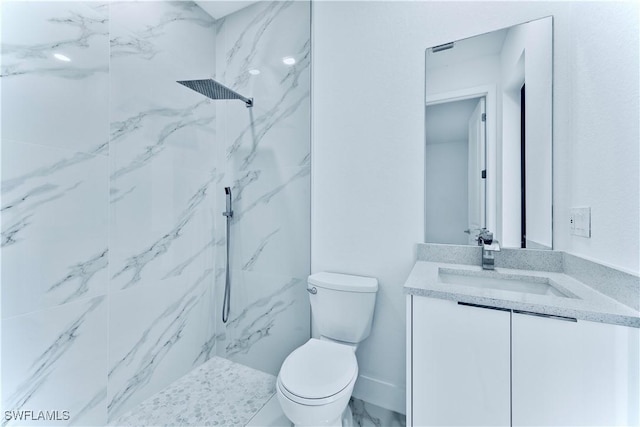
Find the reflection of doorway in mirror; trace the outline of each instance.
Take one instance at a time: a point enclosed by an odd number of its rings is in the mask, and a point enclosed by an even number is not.
[[[427,124],[426,145],[426,235],[427,241],[438,243],[474,244],[479,229],[485,226],[485,175],[486,119],[486,96],[475,96],[464,99],[440,100],[426,106],[425,116]]]
[[[485,202],[486,192],[485,187],[486,171],[485,167],[486,145],[486,101],[484,97],[477,100],[476,106],[468,121],[468,218],[469,216],[468,225],[469,239],[468,243],[472,245],[476,243],[479,230],[486,226],[485,219]]]

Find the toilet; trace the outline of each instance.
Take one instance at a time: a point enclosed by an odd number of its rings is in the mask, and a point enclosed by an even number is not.
[[[284,414],[297,426],[352,426],[351,414],[348,405],[358,374],[358,366],[355,353],[358,344],[370,335],[378,283],[376,278],[325,272],[321,272],[309,276],[307,289],[310,297],[312,320],[320,335],[320,339],[312,338],[292,352],[283,363],[277,379],[277,396]]]

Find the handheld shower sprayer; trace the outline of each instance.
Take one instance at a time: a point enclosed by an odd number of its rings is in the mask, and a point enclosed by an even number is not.
[[[230,279],[229,266],[230,230],[231,218],[233,217],[232,202],[232,195],[230,187],[225,187],[226,203],[226,210],[222,213],[226,218],[226,264],[225,287],[222,314],[223,324],[228,321],[230,309]]]
[[[232,205],[232,197],[231,188],[229,187],[225,187],[226,201],[226,209],[224,213],[223,211],[223,215],[228,218],[232,217],[233,215],[233,211],[231,207]]]

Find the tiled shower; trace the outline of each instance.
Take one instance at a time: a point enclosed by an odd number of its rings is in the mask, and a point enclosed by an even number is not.
[[[104,425],[216,355],[275,375],[284,357],[309,338],[309,311],[305,283],[310,270],[310,6],[306,1],[260,2],[216,21],[193,2],[15,2],[2,4],[1,122],[2,238],[2,407],[16,409],[31,407],[67,410],[73,414],[72,425]],[[255,101],[252,109],[237,101],[212,101],[178,84],[176,80],[215,78]],[[234,199],[230,244],[231,314],[228,324],[221,321],[226,254],[224,186],[232,187]],[[283,57],[295,58],[295,64],[283,64]]]

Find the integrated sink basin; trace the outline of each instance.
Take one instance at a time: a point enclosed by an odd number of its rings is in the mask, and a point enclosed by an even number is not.
[[[491,289],[509,291],[530,294],[545,295],[569,298],[574,296],[555,287],[549,279],[545,277],[531,276],[512,274],[504,274],[494,271],[459,270],[447,268],[439,268],[439,280],[441,283],[461,285],[484,289]]]

